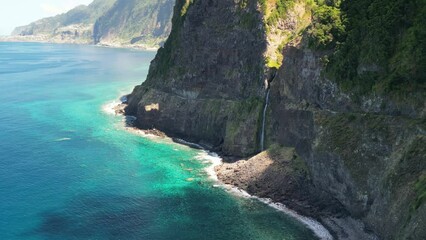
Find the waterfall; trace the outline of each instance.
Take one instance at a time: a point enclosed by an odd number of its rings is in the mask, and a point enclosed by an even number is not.
[[[266,150],[264,148],[265,128],[266,117],[266,113],[269,103],[269,98],[270,90],[269,88],[266,90],[265,101],[262,118],[262,126],[260,138],[260,143],[261,151],[262,151]]]

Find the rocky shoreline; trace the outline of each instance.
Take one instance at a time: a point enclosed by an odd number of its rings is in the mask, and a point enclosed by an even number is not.
[[[254,198],[270,206],[291,216],[304,224],[309,228],[321,239],[326,240],[330,240],[334,238],[327,227],[318,219],[318,215],[304,209],[309,206],[305,204],[303,208],[288,201],[284,201],[262,191],[253,191],[249,187],[249,178],[254,177],[271,164],[267,159],[268,151],[264,151],[251,159],[247,160],[231,156],[223,156],[219,151],[218,155],[222,161],[213,165],[208,174],[216,181],[220,184],[214,186],[221,186],[228,191],[242,197],[247,197]],[[178,137],[171,137],[168,134],[157,129],[145,129],[139,128],[133,124],[135,117],[131,116],[131,121],[126,121],[127,126],[138,129],[146,135],[162,138],[169,138],[175,143],[187,146],[194,149],[203,150],[214,153],[216,149],[210,146],[191,142]],[[117,103],[111,110],[116,115],[126,116],[125,109],[127,105],[127,95],[120,98],[121,103]],[[256,167],[249,169],[246,168],[246,163],[252,163],[253,159],[267,160],[263,162],[256,162]],[[375,239],[373,238],[364,238],[367,239]]]
[[[328,198],[314,187],[307,177],[308,171],[307,167],[297,154],[294,148],[286,148],[279,146],[272,146],[267,150],[247,159],[231,156],[226,156],[213,147],[184,140],[185,136],[171,135],[157,129],[144,129],[134,125],[134,116],[129,126],[137,128],[147,135],[151,135],[162,138],[170,138],[173,142],[197,149],[201,149],[218,153],[223,162],[212,167],[214,177],[224,188],[235,192],[239,195],[253,197],[294,217],[309,227],[321,239],[377,240],[379,238],[368,230],[362,222],[349,216],[342,206],[333,199]],[[116,115],[126,115],[127,95],[120,98],[121,102],[112,108]]]

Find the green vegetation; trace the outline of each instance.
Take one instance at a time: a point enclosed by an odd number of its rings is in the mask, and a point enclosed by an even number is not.
[[[413,205],[412,206],[413,210],[416,210],[422,205],[426,202],[426,174],[423,174],[416,183],[415,182],[414,188],[416,195],[416,199]]]
[[[248,29],[254,29],[258,23],[258,21],[257,16],[250,12],[248,12],[242,11],[244,12],[240,12],[240,16],[241,20],[240,22],[241,26],[242,26]]]
[[[230,118],[227,123],[226,129],[225,140],[228,144],[226,145],[232,146],[236,139],[240,138],[245,135],[254,136],[252,135],[257,135],[259,128],[253,129],[254,128],[248,129],[247,126],[259,126],[261,121],[257,113],[260,113],[263,105],[263,100],[257,97],[253,97],[248,99],[236,102],[234,102],[231,111]],[[252,147],[250,154],[256,153],[257,149],[257,143],[250,147]],[[258,136],[255,137],[258,139]]]
[[[185,0],[183,7],[182,5],[181,14],[180,13],[181,17],[186,15],[187,12],[189,7],[193,2],[193,0]]]
[[[426,85],[426,0],[360,0],[356,1],[342,0],[309,0],[305,1],[291,0],[261,0],[259,1],[265,20],[265,25],[268,35],[281,35],[282,43],[275,53],[265,59],[267,67],[276,68],[280,67],[282,61],[281,48],[293,40],[299,33],[297,31],[276,33],[277,23],[288,16],[288,12],[297,4],[304,3],[306,8],[311,14],[311,24],[305,29],[297,29],[303,30],[310,48],[318,50],[328,50],[330,54],[324,57],[326,68],[324,73],[328,78],[336,81],[342,89],[360,95],[373,93],[386,94],[401,99],[406,99],[407,93],[417,100],[425,97]]]
[[[294,6],[295,0],[260,0],[259,3],[260,1],[261,8],[264,13],[266,17],[266,25],[269,26],[275,26],[278,21],[286,16],[289,9]]]
[[[419,208],[426,202],[426,173],[423,173],[412,186],[415,194],[414,198],[409,206],[407,219],[405,221],[403,228],[405,228]]]
[[[393,118],[388,116],[372,114],[343,113],[329,114],[323,114],[319,113],[314,117],[317,124],[323,127],[320,141],[321,143],[318,149],[325,152],[334,152],[339,156],[353,179],[360,188],[362,193],[368,191],[368,178],[371,171],[383,169],[383,162],[379,161],[382,153],[374,151],[373,147],[379,140],[381,145],[391,144],[388,142],[393,140],[395,127],[393,127],[392,122]],[[408,124],[402,119],[397,120],[402,124]],[[373,136],[381,136],[381,140]],[[370,148],[366,151],[365,147]],[[369,151],[370,154],[364,154]],[[373,152],[376,154],[371,154]]]
[[[277,58],[278,59],[273,59],[269,57],[266,57],[266,65],[268,68],[275,69],[279,69],[282,64],[283,57],[282,54],[279,54]]]
[[[278,69],[281,67],[283,60],[284,56],[282,54],[284,48],[287,43],[290,42],[294,35],[291,36],[291,37],[285,40],[280,44],[276,50],[276,58],[274,59],[268,56],[267,58],[266,56],[266,64],[268,68],[274,69]]]
[[[288,12],[295,6],[296,0],[261,0],[260,3],[261,9],[264,16],[264,24],[266,31],[269,36],[268,38],[270,42],[277,47],[273,51],[269,51],[269,53],[265,60],[266,66],[270,68],[277,68],[277,69],[281,66],[283,59],[282,51],[285,45],[291,41],[299,33],[288,31],[283,31],[279,30],[278,24],[280,20],[285,20],[288,16]]]
[[[340,155],[349,157],[353,155],[353,152],[358,146],[361,141],[360,133],[357,129],[352,127],[352,123],[356,120],[362,116],[349,113],[340,113],[335,115],[318,115],[317,120],[319,124],[325,127],[331,131],[326,132],[328,137],[326,139],[328,144],[324,144],[325,148],[333,147],[335,149],[329,149],[340,153]]]
[[[330,57],[330,62],[327,66],[326,75],[338,82],[344,90],[348,90],[362,94],[373,92],[384,93],[390,93],[391,95],[404,97],[409,93],[413,96],[417,93],[424,95],[426,88],[426,1],[422,0],[368,0],[350,1],[346,0],[341,3],[326,4],[321,11],[317,10],[318,22],[326,19],[325,24],[321,24],[318,30],[311,30],[311,39],[317,39],[316,44],[325,43],[319,46],[328,47],[335,47],[335,51]],[[340,21],[337,19],[340,14]]]
[[[132,44],[140,42],[154,46],[158,45],[167,38],[170,28],[170,21],[172,17],[172,11],[174,0],[162,0],[140,1],[115,0],[115,4],[104,14],[96,21],[94,29],[94,38],[96,43],[101,41],[101,39],[108,39],[112,38],[116,41],[118,41],[123,44]]]
[[[312,25],[307,29],[309,40],[309,44],[312,48],[319,49],[324,49],[328,48],[335,47],[339,40],[340,42],[344,34],[344,26],[341,17],[340,4],[340,0],[332,1],[317,0],[311,5],[312,15]]]
[[[301,175],[306,176],[308,180],[310,176],[310,172],[308,167],[306,163],[296,152],[295,148],[284,147],[278,144],[273,144],[266,150],[269,156],[276,161],[288,161],[289,165],[286,167],[286,171],[290,172],[297,173],[297,175]]]
[[[81,5],[71,10],[66,13],[62,14],[52,17],[42,19],[28,25],[16,28],[13,33],[15,35],[26,35],[49,34],[54,34],[57,28],[66,26],[74,24],[92,24],[107,11],[112,7],[116,0],[95,0],[88,6]]]
[[[154,76],[164,76],[169,71],[167,71],[172,65],[171,56],[172,58],[172,52],[174,49],[178,49],[179,43],[179,35],[183,27],[183,24],[186,17],[186,14],[189,8],[194,1],[195,0],[177,0],[174,8],[174,12],[172,20],[172,27],[171,32],[164,45],[164,46],[159,49],[155,58],[156,63],[155,67],[151,67],[148,75],[147,79],[151,79],[153,75]]]

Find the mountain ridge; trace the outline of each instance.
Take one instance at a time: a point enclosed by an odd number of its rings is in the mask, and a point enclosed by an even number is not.
[[[17,27],[8,39],[23,41],[35,41],[61,43],[96,44],[107,46],[122,47],[134,47],[150,49],[159,47],[166,39],[170,31],[170,22],[174,0],[156,0],[138,1],[116,0],[96,0],[87,6],[83,5],[78,6],[65,13],[52,17],[42,19],[25,26]]]

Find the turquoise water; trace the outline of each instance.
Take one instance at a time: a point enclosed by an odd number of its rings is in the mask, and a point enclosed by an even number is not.
[[[154,53],[117,49],[110,49],[87,46],[58,45],[27,43],[0,43],[0,239],[315,239],[313,233],[297,221],[253,199],[238,198],[215,186],[203,169],[209,165],[200,159],[202,152],[162,140],[143,137],[124,129],[122,117],[107,114],[103,109],[105,104],[132,90],[132,86],[143,82]]]

